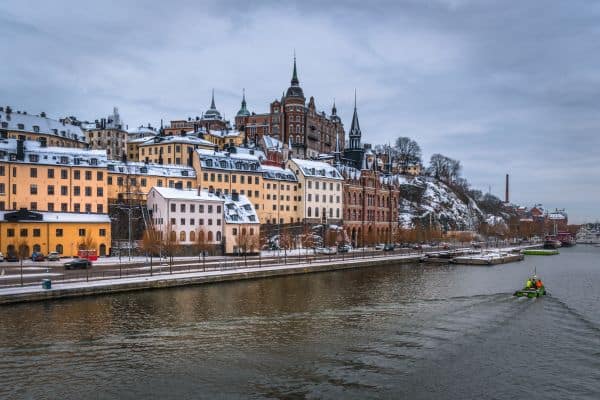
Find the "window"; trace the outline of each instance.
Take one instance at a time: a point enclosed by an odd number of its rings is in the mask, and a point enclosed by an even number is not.
[[[90,213],[92,208],[91,204],[87,203],[85,205],[85,211],[86,213]]]
[[[80,212],[80,205],[79,203],[75,203],[73,206],[74,208],[74,212]]]
[[[212,205],[208,205],[208,213],[212,213],[213,211],[213,207]]]
[[[50,195],[54,195],[54,185],[48,185],[47,188],[47,194]]]
[[[204,205],[200,204],[202,205],[199,205],[199,211],[200,213],[204,213]]]
[[[61,179],[68,179],[68,170],[64,169],[61,169]]]
[[[174,226],[175,224],[176,226],[176,220],[175,218],[171,218],[171,220],[170,224]]]
[[[61,195],[65,196],[68,195],[68,187],[66,186],[61,186]]]
[[[47,205],[47,209],[49,212],[53,212],[54,210],[54,203],[48,203]]]
[[[103,213],[103,205],[101,204],[97,204],[97,213]]]
[[[8,228],[7,231],[7,237],[13,237],[15,236],[15,232],[13,228]]]
[[[80,196],[80,187],[78,186],[74,186],[73,189],[73,195],[76,196]]]
[[[33,210],[37,210],[37,202],[31,202],[30,205],[30,209]]]
[[[0,176],[5,176],[5,166],[0,166]]]
[[[171,212],[176,212],[176,204],[174,203],[172,203],[170,207],[171,208]]]
[[[180,218],[180,225],[185,225],[185,218]]]
[[[78,231],[80,237],[85,237],[86,235],[86,229],[84,228],[80,228]]]
[[[102,181],[103,179],[103,172],[101,171],[97,171],[96,177],[97,181]]]
[[[73,179],[78,180],[80,179],[80,172],[79,170],[75,170],[74,172],[73,170]]]
[[[212,219],[208,219],[208,221],[207,221],[209,226],[213,224],[213,220]]]
[[[195,226],[195,219],[193,218],[191,218],[189,224],[193,226],[194,224]]]
[[[184,204],[180,204],[180,212],[185,213],[186,211],[186,205]]]
[[[37,168],[30,168],[30,177],[33,178],[37,178]]]
[[[194,204],[190,204],[190,213],[195,213],[195,206]]]
[[[62,254],[63,252],[63,246],[61,244],[57,244],[55,250],[57,253]]]
[[[68,210],[68,204],[66,203],[61,203],[61,212],[67,212]]]
[[[41,235],[41,230],[38,228],[34,228],[32,231],[33,238],[34,237],[40,237]]]
[[[0,183],[0,194],[5,194],[5,185],[4,183]]]
[[[54,177],[54,169],[48,169],[47,172],[47,176],[49,179],[53,179]]]
[[[92,178],[92,172],[90,171],[85,171],[85,180],[91,180]]]
[[[180,234],[180,239],[179,237],[180,242],[182,242],[186,241],[186,233],[185,231],[181,231]]]
[[[33,195],[37,195],[37,185],[33,184],[31,184],[30,187],[30,194]]]
[[[103,197],[103,188],[101,187],[97,187],[97,196],[99,197]]]

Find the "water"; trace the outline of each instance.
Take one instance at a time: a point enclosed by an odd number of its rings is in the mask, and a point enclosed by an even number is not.
[[[578,246],[551,257],[527,257],[525,262],[490,267],[422,265],[383,267],[280,278],[0,307],[0,398],[123,399],[152,398],[353,398],[470,399],[475,398],[600,399],[600,248]],[[538,299],[517,299],[510,295],[523,283],[535,264],[551,295]]]

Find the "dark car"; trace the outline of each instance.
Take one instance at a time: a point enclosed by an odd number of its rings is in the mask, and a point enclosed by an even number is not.
[[[92,266],[91,262],[89,260],[85,259],[75,259],[64,264],[64,268],[68,270],[73,269],[80,269],[78,268],[86,269]]]
[[[33,252],[31,257],[32,261],[44,261],[45,259],[44,255],[40,252]]]
[[[10,262],[15,262],[19,261],[19,259],[16,253],[8,253],[5,258],[5,261]]]
[[[393,251],[394,249],[394,245],[390,243],[387,244],[386,243],[383,249],[383,251]]]

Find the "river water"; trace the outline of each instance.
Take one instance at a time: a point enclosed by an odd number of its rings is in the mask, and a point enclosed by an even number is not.
[[[403,265],[104,296],[0,307],[0,398],[102,399],[177,398],[329,398],[352,399],[387,398],[434,399],[600,399],[600,248],[580,245],[550,257],[528,256],[524,262],[490,267],[430,265]],[[538,299],[517,299],[510,295],[523,284],[535,265],[551,295]]]

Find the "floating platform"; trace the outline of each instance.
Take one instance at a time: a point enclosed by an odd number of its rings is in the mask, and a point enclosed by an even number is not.
[[[551,255],[556,255],[560,254],[558,250],[556,249],[525,249],[527,250],[522,250],[522,254],[527,255],[540,255],[544,256]]]
[[[520,261],[524,260],[524,254],[494,253],[489,253],[487,254],[483,254],[464,256],[456,257],[451,261],[456,264],[467,265],[494,265]]]

